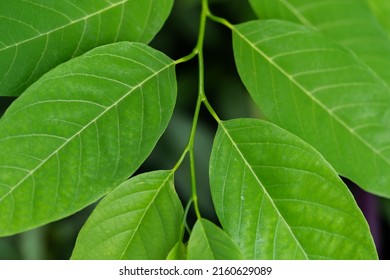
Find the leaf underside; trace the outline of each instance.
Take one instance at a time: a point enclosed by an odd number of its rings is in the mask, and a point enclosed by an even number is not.
[[[318,33],[301,25],[275,20],[265,20],[246,23],[234,27],[233,32],[234,54],[240,77],[256,103],[270,120],[297,135],[318,149],[340,174],[351,179],[367,191],[386,197],[390,197],[390,91],[388,85],[363,63],[347,50]]]
[[[191,260],[237,260],[244,259],[238,247],[224,231],[211,222],[205,219],[199,219],[196,223],[192,230],[188,244],[188,249],[187,258]]]
[[[240,119],[222,122],[219,126],[214,142],[210,163],[210,180],[212,196],[218,216],[223,228],[240,248],[245,259],[377,259],[376,250],[367,223],[349,191],[332,168],[316,150],[292,134],[270,123],[252,119]]]
[[[173,171],[156,171],[137,176],[123,183],[100,202],[80,231],[71,259],[132,259],[136,260],[145,259],[153,260],[158,259],[165,259],[172,248],[178,241],[180,237],[181,223],[183,215],[183,209],[173,186]]]
[[[14,0],[12,1],[0,1],[0,96],[18,96],[31,84],[38,79],[41,75],[59,64],[85,52],[97,46],[125,40],[147,43],[152,39],[162,26],[171,11],[173,0],[118,0],[106,1],[102,0],[86,1],[67,0],[69,1]]]
[[[140,165],[150,153],[165,129],[172,114],[176,98],[176,81],[173,61],[161,53],[143,44],[123,42],[97,48],[60,66],[46,74],[11,105],[0,121],[0,236],[14,234],[67,216],[95,201],[127,179]]]

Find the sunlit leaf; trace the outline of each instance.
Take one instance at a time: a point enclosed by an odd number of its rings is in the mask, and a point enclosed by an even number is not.
[[[183,260],[187,259],[187,249],[186,244],[185,246],[181,240],[179,241],[178,241],[169,253],[167,257],[167,260]]]
[[[81,54],[97,46],[124,40],[148,43],[162,26],[169,14],[174,0],[118,0],[106,1],[102,0],[84,1],[70,0],[66,1],[38,0],[17,0],[7,1],[1,0],[0,6],[0,95],[19,95],[23,90],[40,77],[44,73],[61,63],[73,57]]]
[[[0,121],[0,236],[12,234],[59,219],[71,214],[93,202],[124,181],[135,171],[150,153],[166,127],[172,114],[176,97],[176,85],[174,65],[173,61],[161,53],[143,44],[122,42],[97,48],[58,67],[41,78],[11,105]]]
[[[196,223],[191,233],[188,245],[188,251],[187,258],[193,260],[235,260],[244,259],[238,247],[224,231],[211,222],[205,219],[199,219]]]
[[[390,91],[388,86],[375,74],[346,50],[317,33],[303,26],[275,20],[246,22],[234,27],[234,50],[236,63],[242,80],[255,101],[270,120],[299,136],[319,150],[340,174],[351,179],[367,191],[390,198]]]
[[[388,67],[388,61],[390,61],[390,40],[371,12],[365,0],[263,0],[249,0],[256,13],[262,19],[283,19],[301,23],[311,28],[319,31],[351,50],[359,59],[365,63],[390,86],[390,67]]]
[[[80,231],[71,259],[165,259],[173,246],[179,241],[183,214],[183,208],[173,186],[173,171],[156,171],[137,176],[123,183],[100,202]]]
[[[294,135],[270,123],[252,119],[239,119],[223,122],[219,125],[210,161],[210,176],[212,196],[218,216],[223,228],[239,246],[246,259],[373,259],[377,258],[374,244],[367,223],[349,191],[332,168],[317,151]]]

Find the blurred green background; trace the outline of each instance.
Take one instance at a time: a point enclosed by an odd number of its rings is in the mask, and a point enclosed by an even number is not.
[[[228,119],[242,117],[261,117],[261,112],[254,106],[240,81],[234,65],[230,31],[221,25],[208,21],[204,46],[205,60],[205,87],[208,98],[221,119]],[[0,259],[69,259],[79,230],[93,209],[95,205],[91,205],[82,211],[72,216],[28,232],[5,238],[0,238]],[[136,173],[160,169],[170,169],[174,166],[181,154],[188,140],[197,94],[198,73],[197,68],[197,59],[177,66],[178,90],[178,99],[174,115],[166,132],[149,158]],[[171,15],[162,30],[152,42],[152,46],[164,52],[173,59],[177,59],[190,53],[196,44],[200,11],[200,0],[176,0]],[[196,155],[196,166],[199,202],[202,215],[207,218],[216,221],[216,217],[210,197],[208,177],[208,163],[213,139],[216,128],[216,124],[203,107],[201,114],[197,132],[195,145]],[[390,259],[390,242],[384,238],[388,235],[390,227],[390,203],[386,200],[374,197],[362,191],[351,183],[345,180],[355,195],[370,223],[381,258]],[[233,24],[256,19],[247,1],[215,0],[210,0],[210,7],[213,13],[227,19]],[[186,160],[175,175],[175,182],[177,191],[184,202],[188,201],[190,194],[190,187],[189,164]],[[0,116],[14,99],[0,96]],[[191,212],[188,220],[190,224],[194,222],[194,216]]]

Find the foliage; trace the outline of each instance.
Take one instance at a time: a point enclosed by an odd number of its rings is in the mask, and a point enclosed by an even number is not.
[[[390,197],[390,71],[386,62],[390,58],[389,21],[381,12],[389,6],[377,0],[248,0],[258,19],[234,24],[212,13],[207,0],[199,0],[201,7],[197,41],[193,51],[174,60],[152,46],[151,41],[165,24],[172,10],[174,0],[126,0],[82,2],[78,1],[0,1],[0,70],[1,96],[17,96],[0,119],[0,236],[12,236],[68,217],[91,205],[96,206],[79,232],[71,258],[76,259],[377,259],[378,255],[368,224],[348,188],[339,176],[343,176],[358,184],[362,189],[386,199]],[[234,57],[237,72],[260,114],[233,118],[235,107],[227,110],[230,115],[224,121],[211,103],[224,104],[223,97],[212,95],[206,84],[207,30],[212,22],[231,32]],[[181,146],[176,135],[186,133],[182,122],[173,116],[183,94],[179,86],[181,67],[191,63],[197,58],[197,73],[191,66],[191,76],[198,74],[197,99],[188,138],[171,166],[166,168],[165,155],[157,146],[167,136],[173,146]],[[195,148],[201,128],[201,109],[205,109],[217,128],[210,153]],[[208,169],[212,202],[208,206],[218,217],[212,222],[209,213],[204,213],[202,189],[196,174],[203,170],[197,164],[199,158],[210,158]],[[157,170],[146,172],[139,168],[149,156]],[[184,168],[188,167],[187,183],[178,183]],[[239,96],[235,103],[246,102],[246,96]],[[192,210],[196,221],[190,220]],[[177,185],[186,185],[185,191]]]

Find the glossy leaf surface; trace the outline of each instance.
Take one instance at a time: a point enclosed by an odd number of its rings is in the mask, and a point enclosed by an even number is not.
[[[390,40],[373,15],[368,6],[366,0],[315,0],[249,0],[256,13],[262,19],[282,19],[301,23],[320,32],[336,41],[353,52],[359,59],[367,65],[390,86],[390,67],[387,66],[390,59]]]
[[[319,150],[341,175],[349,178],[368,191],[386,197],[390,197],[390,91],[387,85],[364,64],[339,45],[331,42],[324,36],[303,26],[275,20],[268,21],[255,21],[239,25],[234,28],[234,50],[236,63],[242,80],[255,101],[269,119],[275,123],[299,136]]]
[[[199,219],[196,223],[191,233],[190,238],[188,244],[188,253],[187,258],[191,260],[237,260],[244,259],[238,247],[224,231],[211,222],[205,219]]]
[[[69,1],[34,0],[26,1],[22,0],[2,1],[0,3],[0,95],[19,95],[27,87],[36,80],[44,73],[61,63],[85,52],[97,46],[123,40],[147,43],[152,39],[162,26],[169,14],[174,0],[119,0],[107,1],[101,0],[87,1],[67,0]]]
[[[173,173],[169,171],[156,171],[137,176],[123,183],[100,202],[87,221],[80,232],[71,259],[114,259],[118,260],[125,259],[165,259],[172,248],[180,237],[181,223],[183,216],[183,209],[180,201],[174,189],[173,180]]]
[[[218,216],[223,228],[239,246],[245,259],[377,259],[376,250],[367,223],[349,191],[332,168],[317,151],[294,135],[270,123],[252,119],[240,119],[223,122],[219,125],[210,160],[210,180],[213,199]]]
[[[150,153],[169,122],[176,101],[176,86],[174,62],[163,54],[143,44],[122,42],[97,48],[56,68],[44,76],[32,86],[10,106],[0,121],[0,236],[9,235],[65,217],[93,202],[124,181],[137,169]]]

